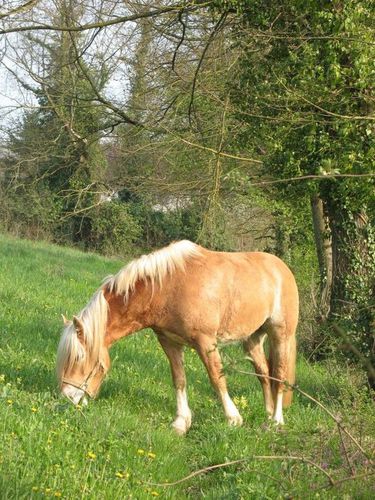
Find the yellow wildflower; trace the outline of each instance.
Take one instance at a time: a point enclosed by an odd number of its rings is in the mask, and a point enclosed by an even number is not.
[[[152,452],[148,452],[147,455],[149,458],[154,459],[156,456],[156,454]]]
[[[92,459],[90,460],[95,460],[96,458],[96,454],[91,451],[90,450],[87,454],[87,458]]]
[[[0,382],[5,382],[5,375],[4,374],[0,374]]]
[[[36,492],[40,489],[36,486],[33,486],[32,489],[32,491]]]
[[[237,406],[241,409],[245,409],[248,408],[249,404],[247,398],[243,396],[239,396],[241,397],[234,397],[233,400],[236,405]]]
[[[121,479],[128,479],[130,474],[127,472],[123,472],[119,471],[115,473],[115,476]]]
[[[159,493],[155,491],[151,491],[151,495],[155,497],[160,495],[159,494]]]
[[[13,404],[13,400],[9,399],[8,398],[7,403],[8,405],[12,405]]]
[[[61,497],[62,495],[63,494],[59,491],[56,491],[54,494],[55,497]]]
[[[145,453],[146,452],[142,449],[138,449],[137,452],[139,455],[144,455]]]
[[[32,406],[31,411],[34,413],[38,412],[38,409],[34,407],[33,408]]]

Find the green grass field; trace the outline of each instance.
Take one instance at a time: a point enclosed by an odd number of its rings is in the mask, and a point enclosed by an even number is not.
[[[240,499],[279,498],[374,498],[374,478],[369,460],[347,436],[341,439],[335,422],[321,409],[298,393],[293,404],[285,413],[286,425],[281,429],[267,428],[259,382],[253,377],[238,373],[236,369],[253,371],[237,345],[223,350],[230,392],[238,404],[244,419],[243,428],[227,428],[222,410],[209,384],[207,376],[195,352],[185,351],[190,403],[194,416],[192,428],[185,438],[175,436],[170,428],[175,410],[175,400],[167,361],[151,331],[138,333],[111,348],[112,368],[97,400],[82,410],[75,408],[59,396],[55,376],[55,357],[62,325],[61,312],[70,317],[86,304],[105,276],[118,270],[124,263],[51,245],[18,240],[0,235],[0,499],[57,497],[75,499],[176,498]],[[321,401],[332,412],[343,417],[344,423],[369,456],[374,449],[375,424],[373,404],[355,376],[346,368],[340,368],[337,364],[311,365],[300,356],[297,373],[299,387]],[[199,475],[174,486],[161,486],[156,484],[175,481],[201,468],[247,457],[247,461]],[[326,488],[329,474],[336,481],[352,474],[362,476],[356,480],[345,481],[332,488]],[[254,456],[303,457],[317,464],[304,463],[295,459],[265,458],[250,459]],[[235,368],[228,362],[236,359]]]

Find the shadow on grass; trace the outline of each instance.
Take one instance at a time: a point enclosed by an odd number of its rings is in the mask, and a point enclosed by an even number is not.
[[[17,387],[22,390],[29,393],[35,393],[48,392],[53,393],[57,387],[57,380],[54,373],[49,370],[45,367],[36,364],[17,368],[10,366],[3,366],[2,371],[5,376],[7,381],[17,383]]]

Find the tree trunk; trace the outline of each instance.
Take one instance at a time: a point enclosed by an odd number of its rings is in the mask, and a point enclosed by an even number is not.
[[[330,310],[330,302],[332,291],[333,265],[332,258],[332,241],[327,218],[324,213],[323,203],[321,198],[317,195],[314,195],[311,199],[312,216],[315,242],[319,266],[320,279],[319,310],[318,319],[322,322],[326,321]]]
[[[342,325],[347,335],[347,349],[353,353],[360,352],[362,357],[356,359],[367,369],[369,385],[375,389],[375,382],[372,371],[368,370],[368,366],[375,366],[375,314],[374,310],[375,274],[375,234],[374,227],[364,210],[354,213],[336,201],[329,204],[329,217],[332,236],[332,259],[333,269],[329,319],[333,322]]]

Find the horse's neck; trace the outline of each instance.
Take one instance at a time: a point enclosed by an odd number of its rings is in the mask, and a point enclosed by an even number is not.
[[[152,292],[147,285],[141,284],[137,284],[134,291],[132,291],[126,301],[122,294],[118,295],[110,292],[105,293],[105,297],[108,303],[109,309],[108,319],[106,333],[106,344],[109,346],[118,340],[153,324],[153,318],[157,312],[155,303]]]

